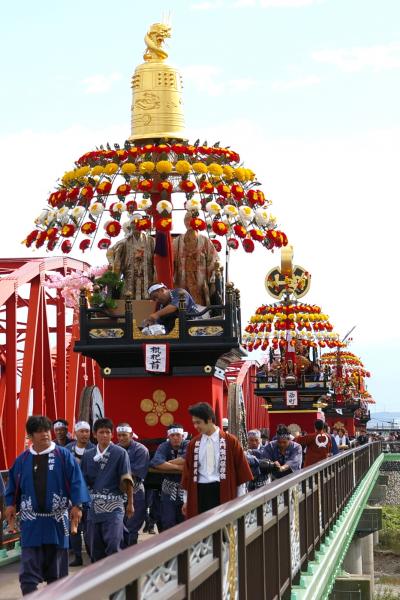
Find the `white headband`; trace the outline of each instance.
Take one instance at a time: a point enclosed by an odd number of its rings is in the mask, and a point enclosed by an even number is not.
[[[91,429],[89,423],[85,421],[80,421],[75,424],[75,432],[82,430],[90,430]]]
[[[64,423],[60,421],[58,421],[54,423],[53,426],[54,429],[59,428],[67,428],[67,425]]]
[[[157,283],[155,284],[154,284],[148,288],[148,293],[150,296],[153,292],[163,288],[167,288],[167,286],[165,284],[161,283]]]
[[[133,432],[132,427],[128,426],[118,426],[116,429],[117,433],[132,433],[132,437],[135,439],[138,439],[138,435],[137,434]]]
[[[167,430],[168,434],[169,435],[173,434],[177,434],[184,435],[185,432],[184,432],[183,428],[175,427],[174,427]]]

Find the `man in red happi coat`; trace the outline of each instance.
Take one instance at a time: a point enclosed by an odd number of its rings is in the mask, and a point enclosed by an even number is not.
[[[181,511],[189,518],[201,513],[242,495],[246,492],[246,483],[253,479],[252,473],[242,447],[236,437],[219,429],[215,423],[216,417],[209,403],[199,403],[189,408],[193,424],[199,434],[192,439],[188,445],[181,484],[184,491],[184,504]]]
[[[332,452],[332,442],[329,434],[324,431],[324,421],[317,419],[314,424],[314,433],[302,436],[299,436],[294,440],[306,448],[306,452],[304,464],[305,468],[327,458]]]

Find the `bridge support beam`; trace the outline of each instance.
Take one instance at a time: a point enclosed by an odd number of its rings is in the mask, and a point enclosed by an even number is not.
[[[362,555],[362,566],[363,574],[371,576],[371,595],[373,598],[374,588],[374,545],[373,540],[374,534],[370,532],[370,534],[362,538],[361,537]]]
[[[361,575],[363,571],[362,540],[358,536],[354,536],[350,545],[348,549],[347,553],[343,562],[343,568],[347,573],[352,574],[357,574]]]

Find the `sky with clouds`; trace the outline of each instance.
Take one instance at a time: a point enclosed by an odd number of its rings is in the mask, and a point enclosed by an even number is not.
[[[397,388],[400,352],[400,330],[397,305],[400,292],[398,266],[400,123],[400,3],[396,0],[218,0],[214,1],[154,0],[150,5],[122,0],[115,6],[104,0],[68,0],[32,2],[25,0],[3,6],[0,27],[1,63],[0,159],[3,169],[1,189],[3,200],[0,246],[1,256],[33,255],[20,244],[58,179],[81,154],[104,142],[123,142],[130,133],[131,74],[142,58],[146,28],[170,11],[174,37],[168,42],[169,62],[179,67],[183,73],[186,122],[191,139],[218,140],[239,152],[246,165],[255,170],[267,196],[273,200],[273,212],[295,248],[295,261],[312,272],[312,287],[306,300],[320,305],[343,335],[355,324],[353,351],[359,354],[373,374],[369,387],[377,401],[376,410],[400,410]],[[244,318],[248,317],[260,303],[269,301],[263,285],[265,273],[279,261],[279,256],[260,249],[250,257],[239,252],[232,257],[231,276],[242,291]]]

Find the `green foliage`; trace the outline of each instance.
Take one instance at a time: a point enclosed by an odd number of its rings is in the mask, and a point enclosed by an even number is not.
[[[381,547],[390,550],[396,554],[400,554],[400,506],[383,506],[382,509],[383,527],[379,534],[379,543]]]
[[[374,594],[374,600],[400,600],[400,593],[393,590],[384,590],[386,591],[379,592]]]
[[[114,301],[121,298],[121,293],[124,282],[118,274],[109,269],[102,275],[94,280],[95,291],[93,293],[91,300],[91,305],[104,308],[114,308],[118,305]]]

